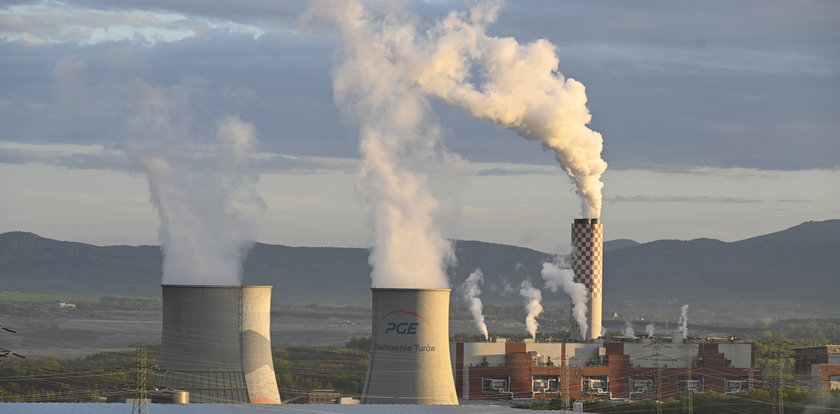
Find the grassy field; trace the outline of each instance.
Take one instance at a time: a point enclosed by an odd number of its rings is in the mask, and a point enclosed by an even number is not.
[[[0,302],[5,303],[18,303],[22,302],[39,303],[49,303],[64,302],[77,304],[97,304],[101,303],[103,298],[112,298],[117,300],[124,299],[132,300],[143,299],[152,301],[156,300],[159,302],[160,298],[149,297],[127,296],[121,296],[94,294],[74,293],[27,292],[12,292],[0,291]]]
[[[0,316],[37,317],[47,317],[62,309],[56,309],[55,304],[60,302],[76,304],[75,312],[95,311],[157,311],[161,309],[161,299],[156,297],[124,296],[118,296],[76,293],[24,292],[13,292],[1,291],[0,296]]]

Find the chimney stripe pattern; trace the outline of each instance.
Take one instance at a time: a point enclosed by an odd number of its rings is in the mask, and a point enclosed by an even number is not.
[[[573,280],[578,283],[582,283],[586,286],[590,300],[590,338],[596,338],[600,336],[601,326],[601,301],[603,290],[602,284],[603,268],[603,226],[597,218],[585,218],[583,219],[575,219],[572,225],[572,245],[573,251],[572,260]]]
[[[574,281],[578,283],[584,283],[590,293],[590,297],[602,297],[603,229],[602,224],[598,224],[596,219],[590,219],[596,222],[586,225],[582,225],[576,221],[572,228],[572,243],[575,253],[572,265],[574,276]]]

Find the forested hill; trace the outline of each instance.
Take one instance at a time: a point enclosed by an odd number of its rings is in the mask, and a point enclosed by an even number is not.
[[[840,219],[805,223],[789,229],[736,242],[701,239],[688,241],[664,240],[641,244],[628,240],[610,241],[605,247],[605,297],[606,301],[629,297],[701,301],[705,299],[778,300],[812,306],[835,303],[840,295]],[[52,291],[154,296],[160,293],[161,254],[158,246],[102,246],[47,239],[25,231],[0,234],[0,291]],[[256,243],[245,261],[245,284],[273,284],[276,299],[299,302],[332,303],[365,303],[369,302],[370,270],[366,248],[294,247]],[[472,270],[481,267],[485,276],[482,298],[488,301],[519,303],[518,289],[522,280],[529,279],[540,287],[539,272],[542,262],[550,259],[549,254],[525,248],[475,241],[456,241],[458,264],[449,270],[453,286],[459,286]],[[546,294],[547,300],[561,300],[560,294]]]

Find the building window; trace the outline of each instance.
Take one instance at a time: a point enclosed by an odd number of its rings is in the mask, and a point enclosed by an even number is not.
[[[495,395],[510,394],[510,376],[482,376],[482,392],[487,395]]]
[[[582,379],[582,393],[586,395],[605,395],[609,393],[608,380],[608,376],[584,376]]]
[[[748,379],[743,377],[726,377],[725,380],[726,394],[738,394],[747,393],[751,388],[750,384]]]
[[[703,393],[703,376],[693,376],[690,378],[683,376],[679,378],[679,392],[684,394],[689,392],[694,393]]]
[[[646,376],[635,376],[630,378],[630,398],[644,398],[652,396],[656,391],[655,377],[648,375]]]
[[[532,392],[542,394],[555,394],[559,393],[559,376],[532,376]]]

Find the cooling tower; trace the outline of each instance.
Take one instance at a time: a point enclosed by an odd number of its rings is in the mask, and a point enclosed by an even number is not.
[[[585,218],[583,219],[575,219],[572,225],[572,266],[575,282],[585,284],[589,298],[590,314],[588,334],[589,339],[595,339],[601,336],[602,322],[602,282],[603,260],[603,226],[597,218]]]
[[[365,404],[458,404],[454,383],[449,348],[449,303],[450,289],[393,289],[373,288],[373,297],[371,357],[361,402]]]
[[[270,318],[271,286],[219,286],[163,285],[163,319],[162,342],[159,359],[159,371],[155,383],[157,388],[169,388],[188,391],[192,403],[230,403],[281,404],[274,371],[270,345]]]

